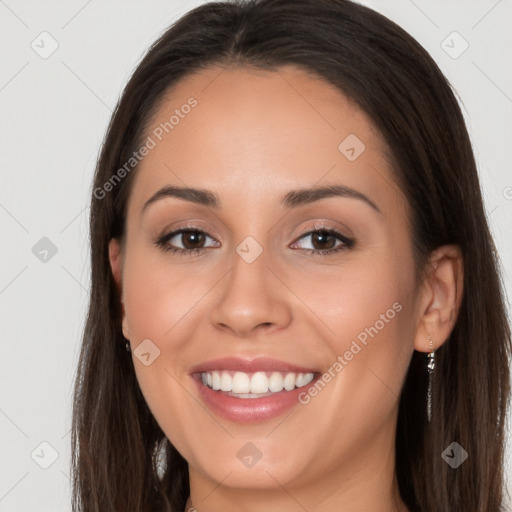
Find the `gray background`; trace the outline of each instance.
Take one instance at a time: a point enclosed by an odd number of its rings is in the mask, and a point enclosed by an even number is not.
[[[71,393],[88,298],[89,280],[87,236],[88,204],[95,161],[111,112],[122,89],[146,48],[178,17],[202,1],[40,1],[0,0],[0,144],[0,225],[4,242],[0,254],[0,308],[2,336],[0,347],[0,512],[39,511],[64,511],[70,509],[69,460]],[[512,0],[445,1],[398,0],[361,2],[385,14],[411,33],[431,54],[458,92],[477,157],[488,216],[502,260],[505,285],[510,296],[512,260],[512,241],[508,235],[512,211],[512,121]],[[512,463],[508,467],[509,486],[512,490]],[[54,44],[59,47],[47,57]]]

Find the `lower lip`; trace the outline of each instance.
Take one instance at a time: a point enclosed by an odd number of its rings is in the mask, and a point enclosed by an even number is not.
[[[230,396],[221,391],[215,391],[202,383],[198,373],[192,376],[198,387],[201,398],[212,411],[218,415],[228,420],[240,423],[251,423],[268,420],[279,416],[299,403],[299,394],[305,391],[316,382],[318,376],[315,376],[312,382],[305,386],[289,391],[284,390],[267,397],[244,399]]]

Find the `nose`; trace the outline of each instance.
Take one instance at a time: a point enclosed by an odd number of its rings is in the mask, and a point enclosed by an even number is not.
[[[222,288],[210,314],[211,321],[215,328],[228,332],[238,337],[250,337],[263,330],[267,332],[284,328],[288,326],[292,318],[291,307],[287,289],[275,275],[275,269],[270,270],[267,266],[270,262],[265,249],[260,256],[250,264],[237,254],[234,256],[231,270],[226,278],[222,280]]]

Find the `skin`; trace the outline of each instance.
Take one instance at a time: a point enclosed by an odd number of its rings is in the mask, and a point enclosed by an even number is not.
[[[133,355],[136,375],[146,401],[165,434],[189,463],[191,503],[199,512],[236,511],[408,511],[400,499],[394,471],[394,449],[399,395],[413,351],[430,352],[428,334],[437,350],[453,329],[462,295],[462,266],[457,246],[441,246],[432,255],[429,276],[421,286],[416,281],[409,226],[409,205],[395,182],[381,137],[366,115],[333,86],[290,65],[271,72],[244,68],[209,68],[184,78],[166,97],[149,126],[165,121],[193,95],[199,104],[140,162],[128,203],[125,247],[113,239],[110,244],[110,263],[121,292],[124,334],[134,349],[147,338],[159,348],[161,355],[146,367]],[[242,425],[220,418],[203,406],[188,371],[198,363],[224,356],[266,356],[325,371],[350,348],[352,341],[398,301],[402,308],[307,405],[300,405],[274,420]],[[380,213],[357,198],[331,197],[292,209],[281,207],[280,200],[289,190],[330,184],[346,185],[362,193],[378,206]],[[153,243],[160,235],[182,228],[189,222],[207,232],[204,252],[195,256],[167,252]],[[209,189],[221,198],[217,209],[170,197],[155,201],[141,214],[144,204],[158,189],[170,185]],[[320,223],[356,240],[354,246],[329,255],[312,255],[310,250],[323,248],[311,235],[301,236]],[[355,161],[349,161],[337,147],[350,134],[356,134],[366,148]],[[264,249],[261,255],[249,265],[235,249],[249,235]],[[250,441],[263,455],[256,465],[247,469],[236,453]],[[175,247],[193,247],[194,241],[180,235],[171,239]],[[335,238],[322,246],[328,249],[343,243]]]

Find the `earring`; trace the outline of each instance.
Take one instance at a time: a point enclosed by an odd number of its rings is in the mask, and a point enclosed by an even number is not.
[[[125,340],[126,351],[127,350],[129,352],[131,352],[131,349],[129,340]]]
[[[431,337],[430,334],[427,338],[431,347],[431,351],[428,355],[428,362],[427,366],[429,377],[428,375],[429,383],[428,381],[427,403],[427,410],[428,422],[432,421],[431,420],[432,398],[432,373],[434,373],[435,367],[435,354]]]

